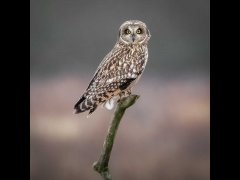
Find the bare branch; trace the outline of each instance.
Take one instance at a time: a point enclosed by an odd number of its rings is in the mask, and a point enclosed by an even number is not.
[[[108,165],[111,154],[112,148],[114,143],[115,135],[116,135],[119,124],[124,114],[126,109],[133,105],[140,96],[138,95],[130,95],[130,96],[122,98],[120,101],[117,105],[117,107],[114,113],[114,116],[109,126],[108,133],[104,142],[103,147],[99,160],[93,163],[93,168],[99,173],[100,173],[104,180],[111,180],[111,174],[110,174]]]

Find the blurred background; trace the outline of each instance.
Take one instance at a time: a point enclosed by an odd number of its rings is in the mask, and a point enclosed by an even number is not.
[[[30,80],[31,85],[30,114],[31,180],[100,180],[101,176],[92,169],[92,163],[98,159],[113,112],[99,107],[90,118],[86,118],[87,113],[76,115],[72,113],[74,105],[87,87],[97,67],[103,58],[112,48],[116,42],[119,26],[125,21],[131,19],[137,19],[146,23],[150,30],[152,36],[149,43],[149,61],[142,77],[133,92],[141,96],[134,106],[127,110],[118,130],[109,165],[113,178],[117,180],[146,180],[150,179],[173,180],[210,180],[210,88],[209,84],[210,54],[210,0],[165,0],[153,1],[125,0],[117,1],[41,0],[30,0],[30,57],[31,61]]]

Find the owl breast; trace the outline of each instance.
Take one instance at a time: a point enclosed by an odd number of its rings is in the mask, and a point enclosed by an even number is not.
[[[133,46],[121,47],[122,51],[122,57],[113,58],[112,60],[103,67],[103,72],[107,77],[105,82],[110,83],[117,80],[122,80],[128,78],[136,78],[141,74],[145,67],[147,62],[148,56],[148,50],[146,46],[136,45],[131,45]]]

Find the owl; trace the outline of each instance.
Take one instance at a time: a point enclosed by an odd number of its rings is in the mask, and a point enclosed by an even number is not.
[[[121,99],[122,97],[130,95],[133,87],[138,81],[142,74],[145,68],[146,64],[148,60],[148,47],[147,49],[148,42],[151,36],[150,32],[145,23],[138,20],[130,20],[125,22],[121,25],[119,29],[118,38],[116,43],[112,50],[106,55],[98,67],[94,75],[87,88],[83,94],[74,107],[75,111],[74,113],[79,113],[84,112],[89,110],[89,115],[93,113],[99,105],[103,105],[105,107],[109,110],[113,108],[115,103]]]

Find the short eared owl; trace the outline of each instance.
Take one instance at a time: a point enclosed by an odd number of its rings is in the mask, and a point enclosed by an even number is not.
[[[74,107],[76,113],[80,113],[89,110],[89,114],[93,113],[100,104],[104,104],[107,109],[112,109],[114,105],[114,101],[119,98],[123,96],[131,94],[131,89],[133,86],[139,79],[145,68],[148,58],[148,52],[147,45],[151,35],[145,23],[137,20],[130,20],[123,23],[120,27],[119,32],[118,39],[113,49],[106,56],[102,61],[96,71],[88,87],[84,93]]]

